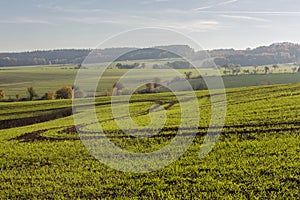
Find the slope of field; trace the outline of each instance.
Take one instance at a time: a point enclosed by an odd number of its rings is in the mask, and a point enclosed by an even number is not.
[[[53,198],[57,199],[92,198],[109,198],[124,199],[131,198],[154,199],[180,198],[191,199],[199,198],[216,199],[274,199],[278,198],[299,199],[300,175],[300,84],[274,86],[252,87],[227,90],[227,112],[226,123],[223,129],[221,137],[211,153],[203,159],[199,159],[199,151],[210,120],[210,102],[207,91],[196,92],[199,101],[200,113],[200,119],[197,136],[188,151],[178,160],[167,167],[155,172],[140,174],[120,172],[106,166],[91,156],[88,150],[84,147],[75,130],[73,116],[65,112],[71,109],[71,101],[46,101],[7,103],[0,103],[0,171],[0,199],[14,198],[23,199],[33,198],[44,199]],[[167,110],[168,119],[165,126],[157,136],[146,139],[129,137],[118,128],[111,113],[109,97],[96,98],[96,108],[98,119],[105,131],[106,136],[117,145],[133,152],[148,152],[158,149],[167,144],[174,136],[180,120],[180,108],[174,95],[170,93],[147,95],[136,95],[132,97],[130,105],[130,113],[133,120],[141,125],[146,125],[149,121],[148,110],[158,102]],[[86,137],[92,135],[95,126],[83,123],[79,127],[86,132]]]

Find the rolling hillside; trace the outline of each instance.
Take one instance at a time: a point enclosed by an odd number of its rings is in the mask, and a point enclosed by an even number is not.
[[[196,138],[186,153],[178,160],[169,166],[158,171],[145,174],[118,172],[106,166],[92,157],[82,143],[75,129],[72,115],[65,113],[71,106],[71,100],[9,103],[0,103],[0,140],[1,144],[0,151],[0,198],[4,199],[11,198],[15,199],[30,198],[114,198],[175,198],[205,198],[216,199],[221,198],[244,199],[274,199],[278,197],[289,199],[299,199],[300,170],[300,117],[299,112],[300,84],[289,85],[254,87],[227,90],[227,113],[226,122],[218,142],[211,153],[203,159],[199,159],[199,150],[208,127],[210,108],[210,102],[206,91],[197,92],[201,117]],[[133,96],[130,105],[130,113],[134,120],[142,125],[146,125],[149,121],[147,111],[159,98],[162,107],[166,108],[168,119],[166,125],[156,136],[144,139],[130,137],[118,129],[111,114],[109,97],[96,98],[96,109],[100,123],[104,128],[106,137],[119,146],[133,152],[150,152],[168,144],[176,132],[180,110],[175,97],[169,93]],[[87,124],[83,121],[79,126],[84,131],[84,139],[89,140],[101,140],[101,135],[95,134],[95,126]],[[83,114],[89,110],[82,110]],[[140,134],[144,133],[141,127]]]

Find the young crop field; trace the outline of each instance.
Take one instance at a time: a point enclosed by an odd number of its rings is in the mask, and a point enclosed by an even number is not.
[[[207,91],[196,91],[200,112],[200,116],[197,134],[191,146],[179,159],[168,166],[159,170],[148,173],[137,173],[121,172],[108,167],[93,157],[83,143],[76,131],[73,118],[88,113],[89,106],[82,102],[82,109],[78,109],[73,116],[72,111],[72,100],[64,100],[0,103],[0,199],[93,199],[97,198],[120,199],[267,199],[300,199],[300,84],[290,84],[286,85],[260,86],[243,88],[227,89],[227,106],[226,121],[219,139],[212,151],[205,158],[199,158],[199,151],[209,126],[211,107],[210,99]],[[169,143],[173,139],[180,122],[181,109],[175,95],[171,93],[162,93],[158,94],[133,95],[130,101],[129,108],[131,119],[142,127],[136,131],[142,135],[147,131],[142,128],[151,122],[149,112],[157,103],[166,110],[167,119],[165,125],[158,134],[150,138],[130,137],[117,126],[116,120],[112,114],[110,97],[97,97],[95,101],[97,118],[103,128],[105,136],[118,146],[131,152],[151,152],[161,148]],[[96,124],[87,124],[82,116],[82,122],[77,126],[85,133],[81,139],[92,140],[102,140],[103,135],[94,134],[97,129]],[[75,70],[68,71],[69,76],[64,76],[67,70],[62,73],[60,81],[55,85],[48,83],[53,87],[59,87],[63,84],[71,83]],[[37,77],[43,81],[43,70],[37,72]],[[60,73],[58,69],[52,73]],[[297,74],[289,74],[296,77]],[[185,96],[184,92],[179,94]],[[26,82],[31,80],[22,80]]]
[[[27,88],[33,87],[37,93],[39,97],[43,96],[46,92],[54,92],[64,86],[71,86],[73,85],[78,71],[74,65],[59,65],[55,66],[10,67],[0,69],[0,89],[5,89],[6,99],[10,98],[15,99],[17,94],[20,98],[24,98],[28,97]],[[236,76],[230,75],[224,76],[221,68],[220,73],[223,77],[224,84],[226,88],[235,88],[251,86],[259,86],[268,85],[285,84],[298,83],[300,78],[300,73],[292,73],[290,70],[281,72],[277,71],[270,74],[249,74],[241,74]],[[97,95],[104,95],[106,91],[110,91],[114,83],[119,80],[120,77],[129,70],[124,69],[107,69],[101,78]],[[185,72],[191,72],[191,84],[199,81],[196,77],[200,75],[198,70],[192,69],[179,69],[178,72],[181,77],[185,78]],[[162,73],[168,76],[168,70],[149,70],[145,71],[138,68],[142,75],[151,74],[153,79],[153,74],[157,74],[161,75]],[[95,69],[88,69],[84,74],[93,76],[99,70]],[[204,76],[208,75],[209,77],[210,70],[202,69],[201,72]],[[247,67],[243,68],[251,71],[252,67]],[[89,95],[90,91],[84,91]],[[154,62],[147,61],[146,64]],[[284,70],[284,65],[280,67]],[[166,62],[166,60],[162,60],[161,62]],[[101,65],[105,66],[105,62]],[[211,77],[207,79],[215,79]]]

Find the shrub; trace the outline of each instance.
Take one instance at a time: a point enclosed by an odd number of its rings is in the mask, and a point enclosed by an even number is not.
[[[64,87],[56,91],[56,99],[72,99],[74,95],[74,93],[72,87],[68,86],[64,86]]]
[[[42,98],[42,99],[47,100],[54,100],[55,98],[55,93],[51,91],[46,93],[45,93],[43,97]]]
[[[82,98],[86,97],[86,93],[78,87],[74,85],[73,85],[72,89],[74,94],[74,97],[77,98]]]
[[[112,96],[122,95],[122,90],[126,88],[125,87],[121,82],[117,82],[115,83],[114,83],[112,91]]]
[[[4,89],[0,89],[0,99],[6,98],[5,97],[5,90]]]
[[[121,94],[119,95],[130,95],[134,92],[133,91],[127,88],[123,88],[121,91]]]
[[[105,96],[112,96],[112,91],[106,90],[105,92]]]
[[[154,83],[147,83],[146,86],[146,91],[149,93],[153,93],[154,91]]]
[[[126,87],[120,82],[116,82],[115,84],[114,82],[113,88],[116,88],[117,90],[121,90]]]
[[[86,94],[83,90],[79,89],[77,90],[75,90],[74,93],[74,97],[77,98],[82,98],[86,97]]]

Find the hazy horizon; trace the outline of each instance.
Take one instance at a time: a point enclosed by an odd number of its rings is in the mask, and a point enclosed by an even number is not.
[[[79,48],[81,47],[77,48],[72,47],[68,48],[64,48],[46,49],[31,49],[27,50],[11,51],[0,51],[0,53],[21,53],[28,52],[43,51],[47,51],[64,50],[94,50],[97,48]],[[269,44],[262,44],[258,46],[252,47],[248,47],[244,49],[239,49],[231,47],[224,47],[208,49],[202,49],[205,51],[209,51],[223,49],[228,49],[241,50],[245,50],[248,48],[253,49],[264,46],[269,46],[273,44],[281,43],[285,43],[300,44],[300,43],[293,42],[287,41],[282,41],[278,42],[274,42]],[[121,46],[119,47],[106,47],[109,48],[152,48],[150,47],[127,46]],[[197,51],[201,51],[201,48],[200,50],[196,49],[193,50]],[[164,46],[168,46],[170,45],[161,45]],[[173,45],[175,44],[169,44],[171,45],[169,46]],[[155,48],[155,47],[156,46],[152,47]],[[180,45],[182,44],[177,44]],[[104,49],[106,49],[105,47]]]

